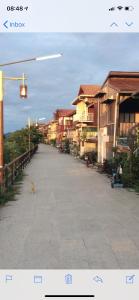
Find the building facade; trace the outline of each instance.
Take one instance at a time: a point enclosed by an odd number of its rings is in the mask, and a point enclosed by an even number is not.
[[[79,146],[80,150],[80,156],[81,156],[88,152],[93,151],[97,151],[97,108],[98,106],[96,97],[95,99],[95,94],[99,91],[100,87],[101,86],[95,85],[81,85],[79,91],[78,95],[74,100],[72,104],[76,106],[76,114],[73,116],[74,136],[73,142],[77,144]]]
[[[71,109],[57,109],[55,113],[54,114],[54,119],[57,123],[57,130],[56,139],[56,143],[59,144],[66,138],[68,138],[69,131],[73,128],[73,115],[75,112],[75,110]]]
[[[124,146],[124,142],[128,138],[129,134],[133,127],[139,123],[139,104],[138,95],[137,91],[139,90],[139,72],[110,72],[107,77],[104,83],[99,91],[96,95],[98,99],[98,162],[103,163],[105,159],[110,159],[114,154],[114,149],[117,148],[122,151],[127,150],[128,146],[125,142],[125,148]]]

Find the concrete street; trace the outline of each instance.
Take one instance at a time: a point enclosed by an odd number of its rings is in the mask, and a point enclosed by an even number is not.
[[[10,202],[4,207],[0,208],[0,268],[28,268],[75,269],[102,268],[106,269],[119,268],[139,268],[139,196],[124,189],[111,189],[110,182],[106,175],[101,175],[92,169],[88,168],[78,160],[67,154],[61,154],[55,149],[50,146],[40,145],[39,150],[25,170],[25,176],[20,190],[20,194],[16,196],[16,201]],[[35,193],[32,192],[35,186]]]

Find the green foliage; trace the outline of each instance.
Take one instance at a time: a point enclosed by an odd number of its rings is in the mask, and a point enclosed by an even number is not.
[[[50,144],[54,146],[55,148],[56,144],[56,139],[51,139],[50,142]]]
[[[123,170],[122,179],[122,181],[125,187],[128,187],[133,188],[137,191],[139,191],[139,154],[135,154],[134,152],[131,152],[129,156],[127,153],[115,153],[115,157],[110,160],[104,162],[104,172],[109,173],[107,174],[112,174],[113,170],[117,171],[117,167],[118,168],[120,164]]]
[[[130,161],[129,160],[125,161],[125,163],[123,169],[122,180],[124,184],[125,187],[133,187],[133,175],[130,169]]]
[[[14,199],[15,194],[15,190],[13,186],[11,187],[5,192],[1,192],[0,195],[0,205],[4,205],[5,203]]]
[[[113,171],[117,171],[117,169],[119,166],[120,164],[122,168],[123,168],[128,158],[127,153],[115,153],[115,155],[112,159],[108,160],[105,160],[103,166],[103,171],[107,173],[112,175]]]
[[[117,166],[117,164],[115,160],[113,159],[109,159],[111,160],[105,160],[103,164],[103,169],[102,167],[103,170],[102,171],[106,172],[108,174],[112,175],[113,171],[116,170]]]
[[[29,150],[29,136],[30,138],[30,146],[32,147],[36,145],[40,142],[42,141],[42,136],[37,130],[35,127],[31,127],[30,129],[28,128],[24,128],[20,130],[16,131],[12,133],[8,134],[8,136],[5,136],[4,143],[4,160],[6,164],[12,161],[24,153]]]
[[[63,152],[68,153],[70,153],[70,144],[69,139],[65,138],[62,142],[62,144]]]
[[[90,152],[84,153],[80,158],[84,160],[86,160],[86,156],[88,159],[90,164],[93,164],[97,162],[97,152],[96,151],[92,151]]]
[[[84,141],[86,140],[87,136],[87,132],[83,131],[81,134],[81,140]]]
[[[71,144],[69,145],[70,149],[70,153],[74,156],[76,157],[79,156],[80,150],[80,146],[78,144],[74,143],[75,144]]]
[[[37,145],[41,142],[43,142],[43,136],[36,128],[32,126],[30,129],[31,139],[31,141],[33,145]]]
[[[21,182],[23,177],[23,173],[21,173],[21,174],[17,176],[16,180],[14,185],[10,186],[6,191],[0,191],[0,206],[4,205],[9,201],[13,201],[15,200],[15,196],[18,192],[20,187]]]
[[[139,194],[139,180],[137,181],[136,182],[134,186],[135,191]]]
[[[138,188],[139,186],[139,155],[132,154],[125,162],[125,163],[123,167],[123,174],[122,176],[124,185],[128,187]]]

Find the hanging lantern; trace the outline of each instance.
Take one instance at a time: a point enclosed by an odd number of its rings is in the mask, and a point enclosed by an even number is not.
[[[20,86],[20,97],[24,99],[27,98],[27,85],[23,84],[21,85]]]

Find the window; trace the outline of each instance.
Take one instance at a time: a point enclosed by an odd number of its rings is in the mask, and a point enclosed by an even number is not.
[[[125,123],[129,123],[130,121],[130,114],[129,113],[125,113]]]
[[[135,113],[120,113],[120,123],[135,123]]]
[[[66,120],[65,123],[66,126],[70,125],[69,126],[73,123],[72,122],[71,120]]]
[[[120,113],[120,123],[124,123],[124,113]]]
[[[130,123],[135,123],[135,113],[130,113]]]
[[[113,121],[113,105],[109,105],[108,108],[108,123],[114,122]]]

